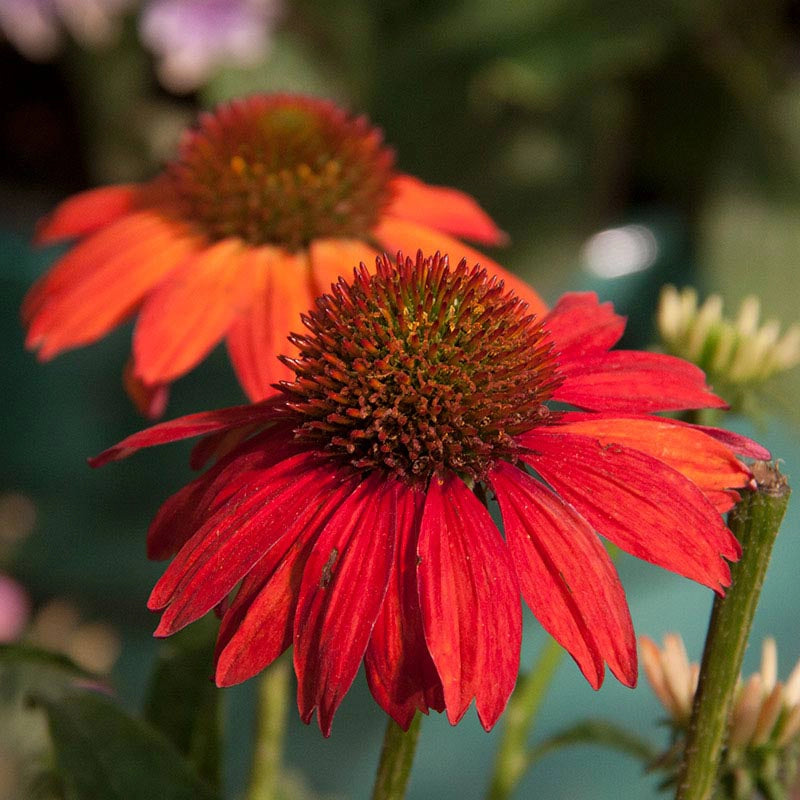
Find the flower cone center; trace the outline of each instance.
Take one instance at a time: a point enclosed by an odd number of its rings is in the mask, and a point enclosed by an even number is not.
[[[363,118],[352,119],[331,103],[315,99],[282,95],[262,95],[231,103],[201,117],[198,128],[185,135],[178,159],[168,167],[169,174],[180,203],[182,214],[212,240],[236,236],[254,245],[275,244],[296,251],[315,239],[330,237],[365,237],[391,199],[390,184],[394,159],[392,151],[383,145],[381,134]]]
[[[528,313],[526,304],[504,290],[503,285],[479,267],[468,268],[465,260],[451,270],[446,257],[423,258],[421,252],[416,260],[399,258],[396,267],[385,257],[378,260],[376,274],[370,276],[363,264],[349,285],[342,278],[330,294],[322,296],[304,321],[309,332],[289,338],[301,349],[298,358],[282,360],[297,372],[295,382],[281,384],[301,420],[297,436],[312,441],[361,469],[382,468],[411,483],[423,483],[448,469],[471,481],[482,480],[497,458],[515,459],[514,436],[541,423],[550,414],[545,402],[559,382],[549,337],[535,316]]]

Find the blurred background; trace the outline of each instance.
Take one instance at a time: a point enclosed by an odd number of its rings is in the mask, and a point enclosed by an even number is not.
[[[732,313],[746,294],[758,294],[767,317],[798,320],[800,218],[800,3],[777,0],[549,0],[496,3],[469,0],[0,0],[0,321],[4,443],[0,477],[0,605],[8,612],[1,635],[49,643],[110,676],[123,705],[138,710],[159,644],[150,637],[156,621],[144,605],[162,566],[145,560],[144,532],[159,503],[188,480],[188,445],[175,445],[93,473],[84,459],[144,425],[123,394],[119,374],[130,344],[130,327],[43,366],[24,350],[18,310],[24,292],[58,254],[29,245],[36,220],[66,195],[95,185],[150,178],[173,152],[179,133],[200,108],[253,91],[297,91],[326,96],[370,117],[397,151],[400,170],[472,193],[510,235],[510,245],[490,255],[531,282],[552,303],[565,290],[593,289],[630,317],[626,345],[646,348],[655,341],[653,321],[659,289],[668,282],[720,293]],[[322,797],[361,798],[369,793],[385,721],[360,678],[340,709],[329,741],[291,712],[287,758],[299,781]],[[455,730],[441,717],[425,720],[408,798],[476,798],[482,796],[497,743],[471,712]],[[659,780],[623,756],[584,746],[562,751],[538,764],[519,789],[518,797],[650,800]],[[618,562],[638,633],[658,639],[668,630],[681,631],[693,660],[700,657],[711,593],[623,555]],[[645,682],[631,692],[612,678],[595,694],[566,658],[542,713],[538,737],[585,717],[615,718],[660,745],[667,741],[660,708]],[[798,564],[800,511],[795,497],[776,547],[744,669],[755,669],[763,635],[777,636],[780,674],[785,677],[800,655]],[[764,441],[795,480],[800,462],[797,403],[800,381],[797,369],[763,391],[759,421],[730,416],[725,424]],[[173,387],[170,416],[243,401],[224,354],[218,352]],[[255,686],[225,690],[229,749],[225,773],[227,797],[242,794]],[[544,639],[535,621],[527,617],[522,664],[530,666]],[[43,619],[63,635],[57,643],[42,637]]]

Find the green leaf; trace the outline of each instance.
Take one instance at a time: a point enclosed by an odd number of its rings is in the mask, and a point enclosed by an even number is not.
[[[49,725],[58,773],[62,781],[65,800],[202,800],[213,800],[217,796],[191,769],[171,743],[161,734],[143,722],[130,716],[115,705],[108,696],[89,691],[75,691],[56,699],[39,694],[31,697],[31,702],[44,710]]]
[[[163,643],[151,680],[144,708],[145,720],[164,734],[205,780],[215,787],[219,785],[221,741],[220,723],[222,694],[212,681],[213,654],[217,626],[211,618],[201,620],[172,637]]]
[[[623,752],[648,764],[656,758],[658,752],[650,743],[613,723],[602,720],[585,720],[566,728],[541,742],[528,753],[528,767],[549,753],[566,746],[581,744],[593,744],[608,747]]]

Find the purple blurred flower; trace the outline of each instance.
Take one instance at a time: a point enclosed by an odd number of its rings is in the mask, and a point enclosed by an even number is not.
[[[27,624],[30,614],[30,600],[26,591],[17,581],[7,575],[0,573],[0,643],[13,642],[19,637]]]
[[[268,52],[272,30],[281,10],[280,0],[151,0],[144,10],[140,20],[140,35],[144,44],[154,52],[159,60],[158,70],[161,81],[169,89],[178,93],[194,90],[204,83],[216,68],[225,63],[245,66],[257,63]]]
[[[34,60],[44,60],[56,54],[61,43],[63,29],[67,30],[79,43],[89,46],[103,45],[114,39],[118,31],[118,18],[121,13],[137,0],[0,0],[0,30],[21,53]]]

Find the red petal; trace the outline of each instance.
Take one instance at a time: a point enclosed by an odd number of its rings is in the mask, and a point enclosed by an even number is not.
[[[292,254],[277,248],[259,248],[255,255],[259,263],[255,264],[255,285],[252,303],[229,329],[227,339],[228,351],[239,381],[250,399],[256,401],[274,394],[273,383],[293,379],[293,372],[278,360],[278,354],[293,354],[294,348],[287,340],[289,333],[302,330],[300,314],[308,311],[313,302],[308,256],[304,253]]]
[[[158,419],[164,414],[169,398],[169,384],[146,385],[134,373],[133,359],[129,358],[123,371],[123,385],[127,394],[136,407],[140,414],[151,419]]]
[[[731,508],[731,497],[725,490],[747,486],[751,479],[751,473],[733,454],[727,447],[698,428],[679,424],[672,420],[656,417],[611,417],[587,414],[568,414],[559,421],[558,431],[589,436],[605,446],[618,444],[644,452],[675,469],[699,487],[717,505],[717,509],[721,514]]]
[[[23,304],[23,316],[30,322],[25,346],[39,349],[39,358],[46,360],[65,350],[95,341],[131,314],[143,296],[175,268],[197,245],[183,233],[180,227],[154,214],[142,212],[125,217],[79,244],[57,263],[53,269],[33,287]]]
[[[545,318],[544,325],[551,334],[560,362],[564,362],[582,358],[588,355],[607,351],[617,343],[625,329],[625,318],[616,314],[611,303],[599,303],[595,293],[568,293],[563,296]]]
[[[220,241],[189,258],[153,291],[145,301],[139,314],[134,334],[133,349],[137,374],[149,385],[173,380],[191,369],[219,342],[236,317],[251,301],[254,291],[253,271],[249,263],[248,253],[239,239],[233,238]]]
[[[699,429],[703,431],[713,438],[727,446],[735,453],[745,457],[761,460],[768,460],[772,457],[770,451],[755,441],[745,436],[726,430],[713,427],[701,426],[695,426]],[[677,424],[689,424],[680,422]]]
[[[479,719],[487,731],[492,727],[504,709],[517,677],[521,638],[521,609],[514,567],[508,551],[487,510],[457,476],[449,475],[442,484],[434,476],[428,489],[418,545],[418,582],[425,638],[442,683],[448,718],[452,725],[459,721],[475,696]]]
[[[464,257],[471,266],[479,262],[490,274],[494,274],[503,279],[506,288],[528,304],[531,313],[540,314],[546,313],[547,307],[541,297],[527,284],[486,256],[456,239],[420,224],[387,216],[373,229],[373,234],[382,247],[393,256],[399,250],[412,257],[421,249],[425,254],[431,255],[438,251],[449,256],[451,264],[456,265]]]
[[[519,469],[500,461],[489,477],[500,505],[508,547],[515,565],[523,596],[534,614],[548,632],[570,653],[593,688],[598,689],[604,678],[604,659],[614,673],[627,686],[635,686],[637,674],[636,642],[623,588],[608,554],[586,521],[541,484]]]
[[[173,495],[161,506],[149,528],[147,536],[147,554],[150,559],[161,560],[173,556],[197,531],[213,512],[218,510],[221,504],[245,485],[255,481],[261,472],[296,453],[299,447],[295,441],[291,427],[274,426],[242,445],[203,474]]]
[[[589,437],[541,431],[524,435],[524,444],[533,451],[522,456],[539,474],[601,534],[631,554],[706,585],[720,593],[730,582],[730,569],[721,557],[736,561],[740,554],[740,547],[713,506],[696,486],[670,467],[646,454],[615,444],[604,446]]]
[[[491,245],[504,244],[507,240],[507,235],[497,227],[490,217],[471,196],[452,188],[430,185],[408,175],[398,175],[392,182],[391,187],[394,193],[394,198],[386,213],[461,238],[465,238]]]
[[[725,402],[711,392],[705,383],[705,375],[700,369],[690,363],[671,356],[640,351],[614,351],[559,363],[565,382],[553,393],[553,399],[590,410],[639,413],[696,408],[725,408]]]
[[[321,531],[327,526],[331,516],[355,489],[357,476],[353,475],[321,500],[309,525],[295,537],[285,536],[266,555],[244,580],[234,601],[223,618],[217,642],[216,681],[219,686],[233,685],[248,679],[263,669],[283,652],[292,642],[294,620],[304,566]]]
[[[267,400],[260,403],[233,407],[188,415],[153,426],[134,434],[89,460],[91,467],[100,467],[112,461],[120,460],[143,448],[155,446],[222,430],[258,424],[266,424],[282,417],[276,410],[275,400]]]
[[[430,707],[442,712],[444,705],[441,683],[425,642],[417,586],[417,544],[424,501],[424,493],[399,485],[397,500],[397,516],[394,566],[386,593],[366,652],[365,663],[367,680],[374,697],[379,704],[403,729],[407,730],[417,709],[427,714]]]
[[[150,610],[166,609],[154,635],[161,636],[170,635],[203,615],[221,601],[283,536],[295,536],[314,520],[319,503],[342,482],[343,478],[328,460],[321,460],[315,452],[304,452],[291,457],[264,471],[228,498],[183,547],[155,586],[148,601]]]
[[[133,210],[141,193],[140,188],[135,185],[115,185],[85,191],[67,199],[57,206],[52,213],[39,222],[35,239],[38,244],[47,244],[63,239],[87,235],[113,222],[125,214]]]
[[[316,707],[322,735],[329,736],[334,714],[355,677],[364,654],[387,587],[393,559],[398,482],[373,473],[344,502],[329,521],[316,543],[304,569],[294,627],[295,644],[294,661],[298,682],[298,705],[302,720],[308,724]]]
[[[363,263],[373,272],[378,251],[363,241],[351,239],[325,239],[312,242],[309,249],[314,296],[331,292],[331,285],[336,283],[340,277],[344,277],[348,282],[352,281],[354,268]]]

